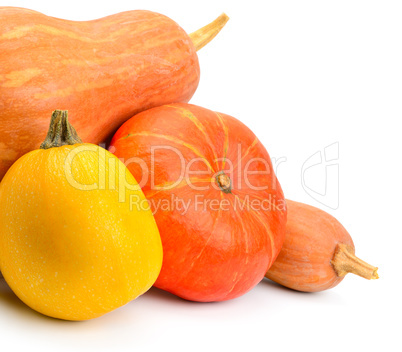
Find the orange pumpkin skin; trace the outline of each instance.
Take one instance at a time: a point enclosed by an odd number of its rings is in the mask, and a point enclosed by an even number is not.
[[[281,252],[278,257],[266,275],[270,279],[282,285],[299,291],[310,292],[315,292],[325,290],[336,286],[343,280],[344,276],[338,276],[331,262],[333,258],[338,244],[344,244],[350,246],[354,252],[354,245],[351,237],[344,227],[331,215],[319,209],[309,205],[289,200],[287,200],[288,218],[287,217],[286,236]]]
[[[189,104],[173,104],[156,108],[140,113],[125,123],[117,132],[111,142],[110,151],[123,160],[139,182],[153,209],[162,240],[164,255],[162,270],[154,285],[188,300],[199,301],[222,301],[240,296],[260,282],[280,251],[285,236],[286,208],[282,190],[273,171],[269,155],[264,147],[250,130],[239,121],[232,117]],[[232,190],[226,194],[217,184],[217,174],[222,171],[231,178]],[[246,181],[245,166],[249,163],[248,170],[260,172],[260,174],[250,174]],[[251,207],[251,201],[260,204],[265,200],[265,208]],[[171,189],[167,189],[176,181],[180,181],[181,171],[185,169],[184,178]],[[175,203],[175,199],[189,205],[187,210]],[[158,209],[158,203],[171,206]],[[229,165],[233,163],[233,172],[229,173]],[[261,170],[269,169],[269,173],[262,174]],[[256,190],[257,185],[264,190]]]
[[[26,9],[0,6],[0,181],[14,161],[24,154],[39,147],[41,141],[45,138],[48,125],[48,118],[54,109],[68,109],[70,120],[83,140],[95,144],[103,143],[125,121],[136,113],[151,107],[173,102],[187,102],[196,90],[199,80],[199,64],[195,48],[189,36],[172,20],[165,16],[148,11],[132,11],[120,13],[96,20],[75,22],[46,16],[38,12]]]

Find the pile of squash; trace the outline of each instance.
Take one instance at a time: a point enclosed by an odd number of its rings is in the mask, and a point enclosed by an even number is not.
[[[336,286],[349,271],[368,279],[378,278],[377,269],[357,258],[351,237],[338,221],[322,210],[285,199],[267,151],[252,131],[234,117],[187,103],[198,86],[200,74],[197,52],[217,35],[229,18],[224,14],[206,26],[189,35],[168,17],[149,11],[128,11],[93,21],[77,22],[54,18],[27,9],[0,6],[0,268],[3,276],[16,295],[31,308],[48,316],[69,320],[85,320],[98,317],[123,305],[144,293],[153,285],[188,300],[203,302],[229,300],[245,294],[266,277],[292,289],[309,292],[323,290]]]

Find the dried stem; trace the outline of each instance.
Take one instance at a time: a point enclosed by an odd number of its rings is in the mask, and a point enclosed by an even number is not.
[[[224,13],[221,15],[212,22],[194,32],[189,35],[197,51],[199,50],[209,43],[221,30],[225,25],[230,18]]]
[[[345,244],[338,244],[336,248],[334,256],[331,262],[337,275],[341,277],[345,276],[348,273],[352,273],[367,279],[378,279],[379,277],[377,272],[378,268],[371,265],[367,263],[355,256],[353,247]]]
[[[69,124],[68,119],[68,112],[65,110],[55,110],[52,114],[50,125],[47,136],[45,140],[40,147],[42,149],[48,149],[58,147],[65,145],[73,145],[78,143],[82,143],[82,141],[77,134],[74,128]]]
[[[222,171],[218,173],[216,177],[216,181],[221,190],[225,193],[231,193],[232,187],[231,179]]]

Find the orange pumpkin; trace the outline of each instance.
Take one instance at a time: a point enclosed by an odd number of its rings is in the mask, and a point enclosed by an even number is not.
[[[139,183],[151,206],[161,235],[164,252],[162,269],[155,286],[173,293],[185,299],[197,301],[220,301],[238,297],[251,289],[260,281],[279,253],[284,239],[286,218],[286,206],[281,188],[274,173],[268,153],[256,136],[241,122],[230,116],[187,104],[173,104],[154,108],[138,114],[124,124],[113,137],[109,150],[123,161]],[[136,199],[132,199],[132,207],[142,207]]]
[[[281,251],[278,257],[266,275],[266,277],[282,285],[299,291],[312,292],[321,291],[334,287],[340,283],[347,273],[353,273],[368,279],[378,279],[377,268],[370,265],[355,256],[355,248],[351,237],[344,227],[331,215],[317,208],[301,203],[287,200],[288,212],[286,231],[286,238]]]
[[[45,137],[48,125],[48,117],[55,108],[68,109],[71,122],[85,142],[98,144],[104,142],[120,125],[134,114],[148,108],[171,102],[187,102],[196,90],[200,74],[196,51],[214,37],[229,19],[224,14],[209,25],[189,35],[172,20],[163,15],[148,11],[128,11],[92,21],[70,21],[47,16],[32,10],[10,7],[0,7],[0,181],[14,161],[24,154],[39,147],[40,143]]]

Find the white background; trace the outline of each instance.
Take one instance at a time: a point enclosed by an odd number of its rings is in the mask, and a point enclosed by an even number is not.
[[[0,286],[0,351],[209,351],[375,351],[379,350],[398,351],[402,349],[400,334],[401,299],[400,294],[401,200],[402,40],[402,4],[398,1],[176,1],[122,1],[13,1],[0,1],[0,6],[16,6],[27,7],[52,16],[75,20],[93,19],[130,9],[148,9],[167,14],[190,33],[225,12],[232,18],[219,36],[199,53],[201,69],[201,81],[192,103],[232,115],[243,121],[255,132],[274,158],[287,158],[278,167],[278,175],[287,198],[305,202],[328,211],[342,222],[354,238],[357,255],[379,267],[380,279],[372,282],[350,275],[337,287],[329,291],[313,294],[297,293],[265,280],[243,297],[227,302],[204,304],[188,302],[154,288],[126,306],[103,317],[87,322],[65,322],[41,316],[21,303],[1,279]],[[309,170],[303,182],[301,175],[302,165],[311,156],[334,143],[339,144],[338,173],[333,173],[336,168],[327,169],[327,196],[322,196],[321,205],[304,190],[302,182],[322,194],[325,189],[325,166],[319,165]],[[339,183],[339,206],[330,208],[325,205],[337,204]]]

